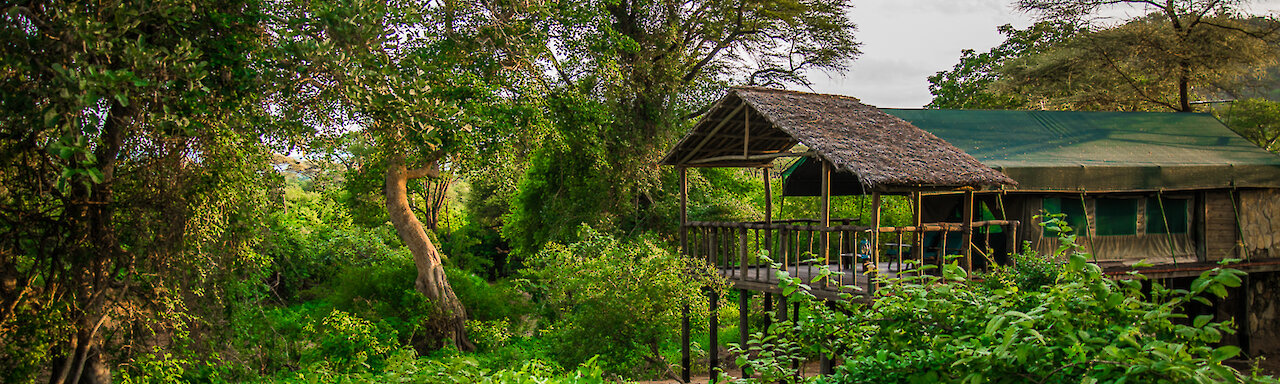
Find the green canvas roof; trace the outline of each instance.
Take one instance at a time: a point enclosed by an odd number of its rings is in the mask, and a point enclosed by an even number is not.
[[[1239,136],[1211,115],[1186,113],[954,110],[881,109],[949,142],[985,164],[1007,174],[1020,184],[1010,189],[1044,191],[1119,191],[1197,189],[1235,187],[1280,187],[1280,157],[1267,152]]]

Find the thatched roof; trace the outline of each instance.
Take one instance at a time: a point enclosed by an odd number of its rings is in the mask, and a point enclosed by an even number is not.
[[[864,186],[881,190],[926,187],[972,187],[1015,184],[1013,180],[985,165],[947,142],[896,117],[887,114],[852,97],[809,93],[756,87],[738,87],[732,89],[663,159],[662,164],[684,166],[750,167],[769,165],[775,158],[787,156],[798,143],[808,147],[812,156],[831,162],[835,171],[853,173]]]

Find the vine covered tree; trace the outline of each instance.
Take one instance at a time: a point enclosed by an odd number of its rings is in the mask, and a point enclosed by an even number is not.
[[[259,2],[234,0],[214,2],[42,1],[8,2],[0,10],[0,146],[0,346],[0,382],[23,382],[43,375],[51,384],[111,382],[110,360],[125,360],[183,328],[185,302],[215,295],[222,270],[209,266],[242,264],[250,256],[246,222],[261,214],[270,175],[265,169],[270,154],[266,141],[282,142],[289,134],[265,118],[253,91],[263,85],[259,81],[262,13]]]

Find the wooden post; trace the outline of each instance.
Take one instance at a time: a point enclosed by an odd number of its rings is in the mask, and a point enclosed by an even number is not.
[[[778,302],[776,307],[778,320],[781,321],[786,321],[788,317],[787,314],[787,296],[780,294],[778,296]]]
[[[688,240],[687,197],[688,193],[687,174],[687,168],[683,167],[678,167],[680,196],[680,236],[681,252],[688,256]],[[688,304],[681,307],[682,320],[681,325],[682,356],[681,357],[681,378],[685,383],[689,382],[691,370],[690,355],[690,317]]]
[[[1020,251],[1017,235],[1019,223],[1018,225],[1007,225],[1006,238],[1006,248],[1008,257],[1006,261],[1008,264],[1013,265],[1014,261],[1013,255]]]
[[[830,265],[830,233],[826,230],[831,226],[830,219],[830,182],[832,170],[831,163],[823,159],[820,180],[821,195],[820,230],[820,241],[819,245],[825,265]],[[823,286],[826,287],[828,282],[824,279]]]
[[[974,202],[972,189],[966,189],[964,192],[963,210],[962,215],[963,220],[962,225],[962,240],[961,242],[963,247],[962,254],[965,260],[966,272],[972,272],[973,265],[972,263],[973,233],[973,229],[972,225],[973,219],[973,210]]]
[[[682,308],[681,341],[682,343],[681,368],[681,380],[687,384],[690,380],[691,367],[690,358],[690,321],[689,306],[685,304]]]
[[[773,232],[771,227],[772,221],[772,204],[771,181],[770,173],[772,168],[767,167],[762,169],[764,185],[765,207],[765,215],[764,220],[766,224],[766,228],[764,232],[764,247],[768,252],[770,258],[776,258],[773,252]]]
[[[688,256],[688,233],[687,202],[688,194],[687,171],[687,167],[678,167],[679,182],[680,216],[679,214],[680,224],[680,244],[682,252]]]
[[[876,271],[868,274],[868,294],[874,295],[878,283],[877,278],[880,258],[879,229],[881,225],[881,197],[879,191],[872,193],[872,207],[871,205],[873,219],[870,242],[871,249],[869,250],[873,267]]]
[[[1203,191],[1195,193],[1194,208],[1192,218],[1193,237],[1195,240],[1196,253],[1197,261],[1207,261],[1206,225],[1207,209],[1207,193]]]
[[[749,299],[750,291],[740,288],[739,293],[738,307],[739,305],[739,347],[746,351],[747,347],[747,343],[749,335],[749,321],[748,317],[750,304]],[[747,372],[745,364],[742,368],[742,375],[745,379]]]
[[[712,382],[716,382],[719,373],[717,370],[719,366],[718,341],[718,308],[719,294],[714,290],[709,290],[709,308],[710,312],[709,325],[709,343],[708,347],[709,363],[708,372]]]
[[[924,239],[925,233],[923,230],[922,197],[920,192],[912,192],[910,197],[911,201],[911,207],[913,211],[913,225],[916,229],[913,239],[912,254],[914,259],[920,263],[915,268],[922,268],[924,260]]]
[[[762,303],[763,307],[763,311],[765,315],[765,329],[767,330],[772,323],[774,315],[773,311],[774,301],[771,293],[765,291]]]
[[[739,272],[740,270],[739,280],[745,282],[747,278],[749,257],[748,252],[748,229],[744,226],[739,229],[739,248],[740,260]]]

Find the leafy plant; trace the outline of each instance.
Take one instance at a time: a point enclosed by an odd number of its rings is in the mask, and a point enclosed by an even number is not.
[[[1102,382],[1276,382],[1273,378],[1247,377],[1222,362],[1239,355],[1240,349],[1230,345],[1216,346],[1235,324],[1231,321],[1217,322],[1210,314],[1187,320],[1182,307],[1192,302],[1209,303],[1207,296],[1224,297],[1228,287],[1239,286],[1243,272],[1223,266],[1205,271],[1186,289],[1170,289],[1152,281],[1150,295],[1143,294],[1140,274],[1120,281],[1103,275],[1063,227],[1060,248],[1048,260],[1066,260],[1051,284],[1034,285],[1046,270],[1031,268],[1025,285],[996,286],[975,282],[954,262],[945,264],[939,276],[913,271],[887,281],[868,304],[857,301],[832,302],[821,305],[792,280],[784,279],[784,287],[797,286],[790,298],[810,305],[810,316],[796,321],[794,328],[778,327],[756,337],[756,345],[787,339],[845,361],[833,376],[816,380],[833,383],[926,382],[1058,383]],[[1064,226],[1059,215],[1045,219],[1045,226]],[[788,346],[783,352],[798,350]]]
[[[609,373],[634,374],[646,366],[657,371],[670,373],[669,364],[661,357],[660,346],[678,335],[682,308],[686,307],[702,322],[708,307],[703,287],[722,290],[726,283],[710,267],[665,249],[648,239],[621,241],[583,226],[582,241],[566,245],[553,244],[530,261],[531,269],[527,271],[533,291],[543,302],[552,325],[544,334],[557,359],[567,365],[576,365],[598,355],[601,366]]]

